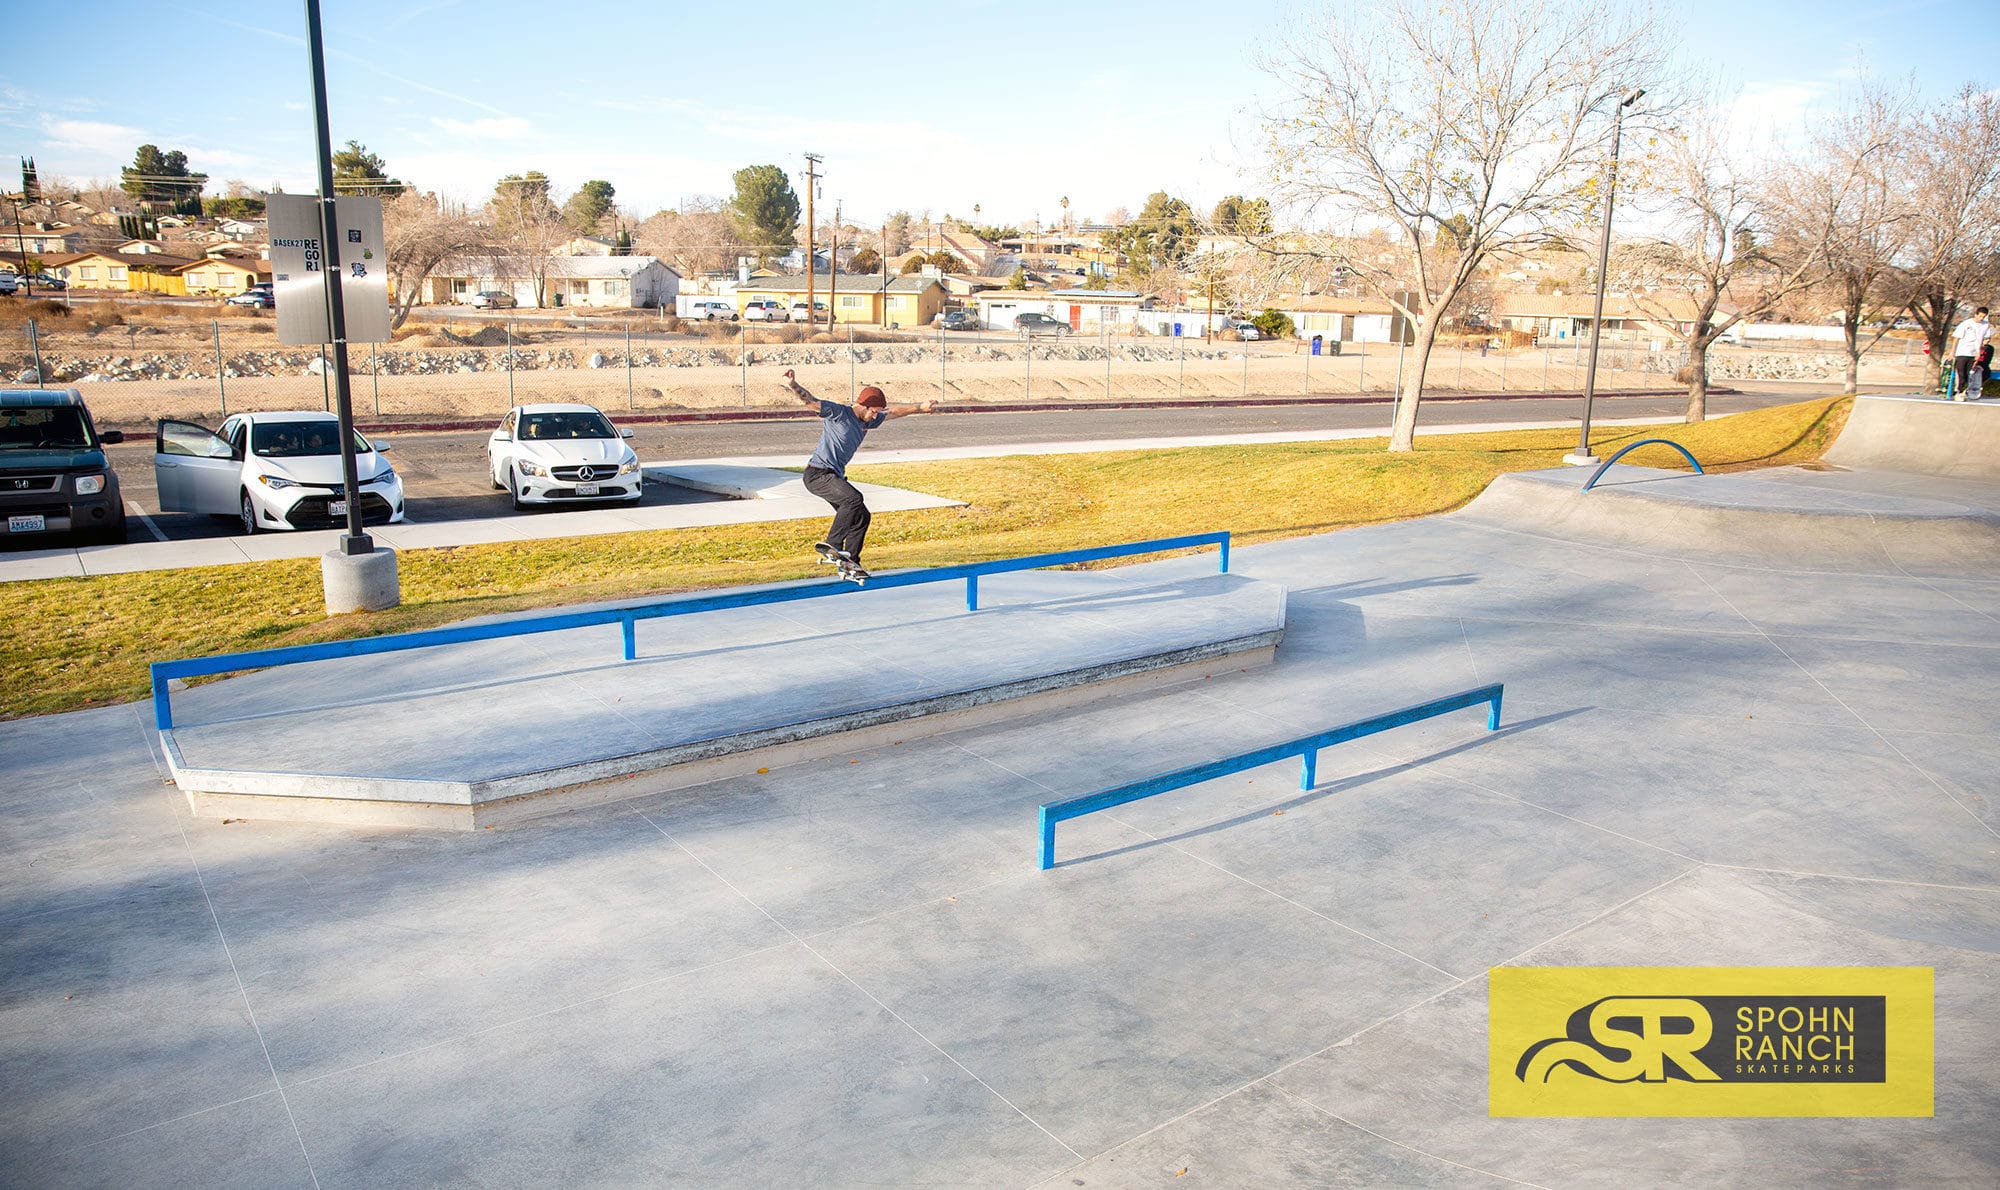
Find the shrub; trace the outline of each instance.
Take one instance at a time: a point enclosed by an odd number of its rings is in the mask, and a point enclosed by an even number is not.
[[[1287,315],[1274,309],[1267,308],[1250,320],[1264,336],[1271,338],[1288,338],[1294,336],[1295,328],[1293,320]]]

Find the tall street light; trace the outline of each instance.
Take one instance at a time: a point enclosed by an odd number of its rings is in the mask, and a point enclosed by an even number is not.
[[[1606,183],[1593,314],[1591,343],[1585,381],[1583,414],[1578,448],[1574,453],[1565,457],[1565,462],[1575,465],[1596,465],[1599,461],[1590,451],[1591,418],[1603,320],[1603,315],[1623,113],[1646,93],[1642,87],[1626,95],[1614,110],[1614,121],[1609,171]]]

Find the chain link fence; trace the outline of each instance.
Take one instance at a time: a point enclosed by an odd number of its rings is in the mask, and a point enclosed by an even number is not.
[[[806,387],[824,398],[849,399],[865,384],[881,386],[897,404],[935,399],[953,406],[1387,395],[1395,391],[1399,351],[1392,343],[1327,342],[1316,355],[1308,341],[1245,342],[1090,333],[1030,341],[992,332],[895,333],[843,326],[810,334],[803,327],[721,323],[689,324],[645,315],[616,318],[518,316],[411,323],[391,343],[350,347],[349,365],[357,417],[370,421],[495,422],[512,404],[576,400],[614,412],[663,413],[788,407],[794,403],[781,378],[789,367]],[[332,401],[331,367],[322,349],[280,346],[270,315],[246,311],[219,319],[169,318],[107,322],[80,304],[65,317],[23,319],[0,336],[0,370],[8,383],[79,388],[101,423],[131,427],[169,417],[213,424],[233,411],[328,408]],[[1583,383],[1588,344],[1577,341],[1511,349],[1440,344],[1424,379],[1426,393],[1575,392]],[[1607,339],[1599,357],[1600,390],[1673,388],[1687,358],[1678,346]],[[1831,355],[1784,357],[1791,378],[1838,377],[1841,360]],[[1730,356],[1711,356],[1711,379],[1731,379]]]

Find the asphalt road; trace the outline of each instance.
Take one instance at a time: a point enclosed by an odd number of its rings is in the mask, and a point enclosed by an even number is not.
[[[1378,404],[1179,409],[1170,411],[1057,409],[1019,413],[952,413],[900,419],[870,438],[882,447],[944,447],[1196,435],[1365,429],[1386,432],[1392,407],[1385,401]],[[492,490],[486,475],[486,430],[468,431],[390,433],[381,436],[394,446],[390,457],[404,481],[409,518],[422,523],[510,515],[506,494]],[[816,439],[816,419],[804,409],[796,420],[735,423],[643,423],[634,425],[634,448],[643,460],[793,454],[802,462]],[[135,506],[169,541],[221,536],[236,532],[233,521],[160,511],[154,482],[151,438],[139,436],[109,450],[129,507]],[[1577,397],[1427,403],[1421,415],[1425,427],[1507,422],[1576,420],[1581,414]],[[1656,417],[1670,421],[1682,414],[1683,398],[1599,396],[1595,416],[1603,418]],[[1710,413],[1718,415],[1809,399],[1819,391],[1773,386],[1767,391],[1710,397]],[[647,485],[644,504],[696,503],[713,498],[665,485]],[[133,521],[132,540],[149,540],[147,523]]]

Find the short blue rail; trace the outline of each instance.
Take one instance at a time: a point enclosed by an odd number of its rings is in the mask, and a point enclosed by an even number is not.
[[[387,653],[612,624],[622,626],[624,660],[636,659],[636,622],[732,608],[790,602],[850,593],[861,589],[838,578],[795,586],[758,588],[619,608],[522,618],[508,621],[151,663],[151,689],[158,730],[173,728],[168,682],[172,680],[346,657]],[[1222,531],[876,576],[867,581],[871,590],[962,580],[966,583],[966,610],[978,610],[978,580],[981,576],[1213,545],[1219,546],[1219,572],[1228,572],[1231,534]]]
[[[1316,734],[1118,786],[1068,800],[1043,804],[1040,808],[1040,869],[1047,870],[1054,866],[1055,828],[1057,823],[1291,757],[1302,757],[1300,789],[1309,791],[1316,782],[1317,753],[1321,749],[1484,703],[1489,704],[1488,731],[1499,728],[1504,685],[1492,684],[1342,725]]]
[[[1704,470],[1691,453],[1681,444],[1666,439],[1646,439],[1627,445],[1605,460],[1590,476],[1579,491],[1588,491],[1621,456],[1637,448],[1649,445],[1665,445],[1673,447],[1684,456],[1693,468],[1696,474],[1705,474]]]

